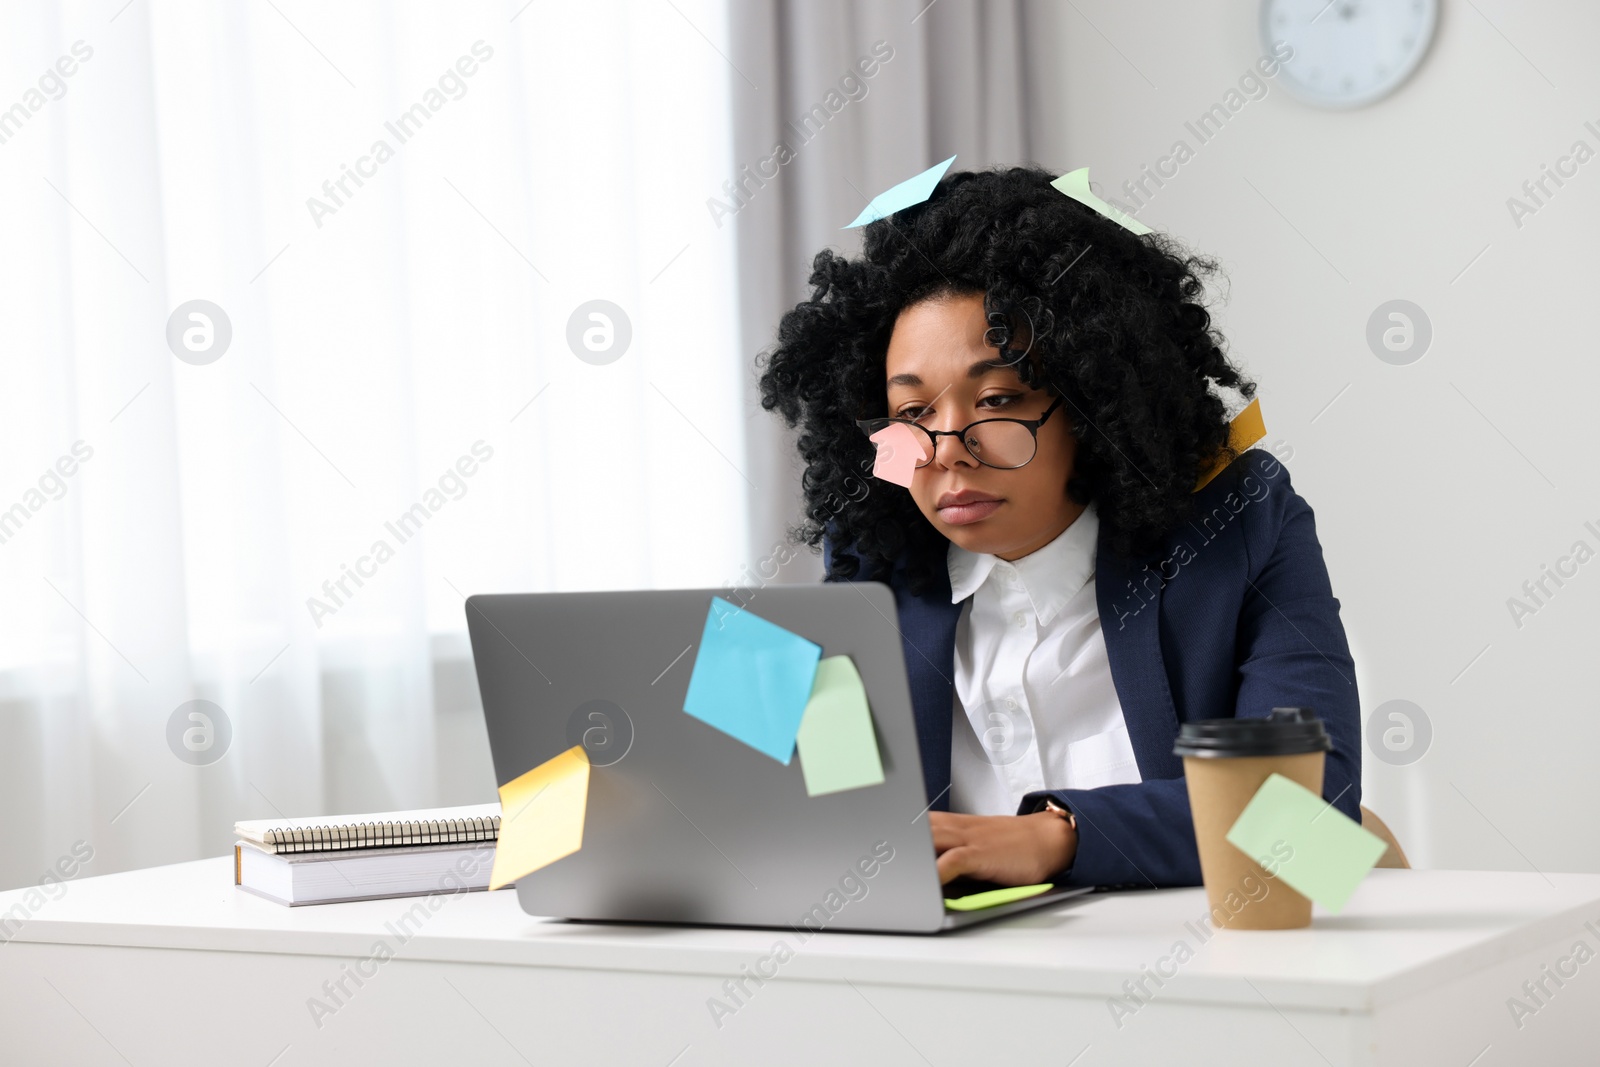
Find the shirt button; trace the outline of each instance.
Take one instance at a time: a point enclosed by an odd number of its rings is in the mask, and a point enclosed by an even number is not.
[[[1008,698],[1006,702],[1008,709],[1014,710],[1018,708],[1017,702],[1013,699]]]
[[[1017,626],[1021,627],[1025,626],[1025,617],[1023,613],[1019,611],[1014,614],[1013,618]]]

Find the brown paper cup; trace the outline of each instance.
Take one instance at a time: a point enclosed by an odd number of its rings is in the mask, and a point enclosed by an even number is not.
[[[1321,796],[1326,752],[1316,751],[1289,755],[1221,757],[1184,757],[1185,773],[1202,873],[1214,926],[1238,929],[1287,929],[1307,927],[1311,920],[1311,901],[1273,876],[1225,838],[1228,831],[1269,775],[1279,773]]]

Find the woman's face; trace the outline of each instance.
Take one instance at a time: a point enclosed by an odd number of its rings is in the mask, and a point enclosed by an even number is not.
[[[1076,443],[1063,405],[1038,430],[1036,456],[1022,468],[1000,469],[979,464],[956,437],[939,437],[934,459],[915,471],[910,491],[918,507],[939,532],[963,548],[1014,561],[1048,544],[1082,514],[1083,506],[1068,498],[1065,487],[1073,467]],[[979,419],[1003,417],[1038,419],[1051,404],[1054,395],[1025,385],[1013,367],[993,365],[1000,353],[983,342],[988,325],[980,293],[926,300],[905,308],[897,317],[886,354],[888,416],[914,419],[930,430],[956,431]],[[977,494],[985,502],[951,507],[949,498],[962,493]]]

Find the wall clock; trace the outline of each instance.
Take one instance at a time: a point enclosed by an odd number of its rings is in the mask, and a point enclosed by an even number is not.
[[[1308,104],[1328,108],[1353,108],[1375,102],[1392,92],[1412,74],[1429,48],[1437,22],[1438,0],[1261,0],[1260,33],[1265,54],[1271,54],[1276,42],[1286,42],[1294,51],[1277,78],[1290,93]]]

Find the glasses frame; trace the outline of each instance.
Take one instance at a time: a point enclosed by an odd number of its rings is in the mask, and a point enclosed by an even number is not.
[[[940,431],[932,430],[910,419],[892,417],[855,420],[856,425],[870,439],[872,435],[895,423],[902,423],[922,432],[930,442],[927,458],[916,466],[916,470],[931,464],[937,453],[938,436],[955,436],[974,460],[982,465],[1001,470],[1015,470],[1027,465],[1037,456],[1037,431],[1065,401],[1059,394],[1042,415],[1035,419],[1026,419],[999,417],[977,420],[956,431]],[[1034,447],[1029,459],[1020,464],[1008,467],[990,463],[973,453],[966,445],[965,437],[976,426],[996,422],[1016,423],[1027,429],[1033,438]]]

